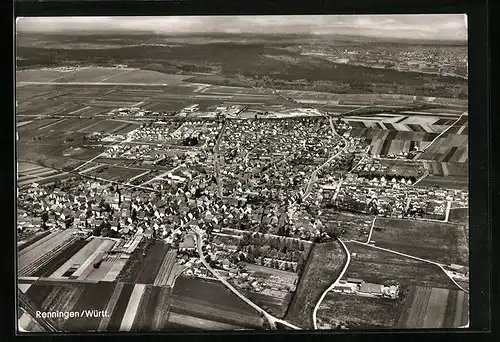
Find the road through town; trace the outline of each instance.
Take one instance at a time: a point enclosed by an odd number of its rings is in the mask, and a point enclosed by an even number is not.
[[[294,325],[282,320],[275,317],[268,313],[263,309],[251,301],[243,295],[223,277],[212,268],[208,263],[203,255],[202,246],[203,243],[202,238],[203,231],[200,229],[193,229],[197,236],[197,248],[199,255],[201,261],[206,268],[224,285],[232,292],[249,305],[260,313],[264,315],[269,322],[272,330],[276,330],[276,323],[279,323],[296,330],[300,330],[300,328]]]

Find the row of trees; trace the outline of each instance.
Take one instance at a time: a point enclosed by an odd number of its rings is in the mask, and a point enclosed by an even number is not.
[[[307,252],[304,243],[294,240],[282,238],[266,237],[260,234],[257,234],[253,236],[249,233],[245,233],[238,246],[238,250],[246,253],[245,261],[256,263],[261,258],[270,258],[288,261],[291,262],[298,262],[303,256]]]

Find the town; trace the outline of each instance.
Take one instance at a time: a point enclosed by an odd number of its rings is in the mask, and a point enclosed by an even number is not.
[[[362,35],[353,40],[337,34],[309,33],[211,32],[207,17],[177,19],[208,33],[128,35],[126,25],[101,37],[79,32],[57,35],[21,30],[18,36],[16,85],[18,330],[33,332],[256,330],[460,328],[469,325],[469,243],[467,43],[461,38],[445,44],[429,40],[384,40]],[[39,316],[37,312],[107,312],[97,317]],[[317,22],[301,16],[299,27],[336,22],[336,17]],[[157,27],[179,28],[165,16]],[[247,25],[239,17],[222,25]],[[148,18],[129,18],[147,28]],[[352,23],[377,22],[380,17],[368,16],[371,20]],[[114,19],[101,19],[112,27]],[[396,15],[382,25],[399,20]],[[452,19],[462,25],[462,16]]]

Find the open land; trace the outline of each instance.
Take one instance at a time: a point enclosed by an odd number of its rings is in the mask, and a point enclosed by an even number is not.
[[[413,286],[410,290],[397,325],[394,327],[401,328],[455,328],[467,325],[469,321],[468,304],[468,294],[462,291],[440,288],[431,288],[427,287]]]
[[[310,251],[308,259],[303,270],[295,293],[292,299],[285,318],[289,321],[301,327],[308,328],[312,327],[312,312],[321,295],[338,277],[345,263],[346,257],[345,253],[339,242],[332,242],[331,243],[315,244]]]
[[[262,327],[262,321],[257,312],[233,294],[220,283],[216,281],[180,277],[176,282],[173,290],[172,301],[172,312],[206,320],[229,324],[244,328],[258,329]],[[181,324],[174,315],[174,324]],[[197,326],[201,329],[205,326]],[[216,323],[215,327],[219,326]]]
[[[355,278],[370,282],[388,285],[392,284],[409,285],[417,285],[433,287],[439,287],[451,289],[457,289],[456,285],[452,282],[438,266],[406,257],[373,248],[355,243],[347,242],[346,245],[351,254],[351,261],[344,277]]]
[[[334,326],[339,323],[346,325],[351,329],[386,329],[395,327],[401,314],[405,302],[405,298],[392,299],[368,297],[362,296],[333,293],[328,293],[318,310],[318,325],[327,327],[334,322]]]
[[[468,265],[468,245],[464,233],[463,227],[457,224],[399,219],[395,219],[377,218],[371,240],[377,246],[378,246],[425,259],[449,265],[452,264]]]

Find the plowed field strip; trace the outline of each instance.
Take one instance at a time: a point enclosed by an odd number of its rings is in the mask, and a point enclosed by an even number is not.
[[[147,312],[147,305],[150,299],[153,287],[150,285],[146,285],[142,296],[137,309],[134,321],[131,328],[132,331],[147,331],[150,327],[146,324]]]
[[[52,274],[58,269],[74,255],[84,247],[88,242],[84,240],[77,240],[70,245],[59,253],[58,256],[42,267],[32,275],[38,277],[46,276]]]
[[[454,314],[457,304],[458,295],[459,291],[450,291],[449,295],[447,299],[444,322],[443,323],[443,327],[446,328],[454,327],[454,320],[455,316]]]
[[[239,326],[223,323],[198,317],[193,317],[193,316],[176,313],[172,312],[169,319],[169,323],[172,323],[191,327],[206,330],[234,330],[240,328]]]
[[[137,283],[149,284],[153,284],[160,268],[163,260],[168,250],[168,247],[165,243],[161,242],[157,243],[148,255],[142,266],[142,269],[139,274],[137,278]]]
[[[155,310],[152,328],[153,331],[160,331],[164,330],[166,323],[168,320],[169,313],[169,309],[164,309],[170,307],[171,299],[171,288],[167,287],[162,287],[159,294],[158,299],[158,303]]]
[[[148,298],[144,303],[144,313],[141,320],[141,327],[145,329],[151,330],[153,327],[153,321],[155,318],[155,314],[158,303],[160,292],[162,288],[154,286],[156,287],[151,287],[150,294]],[[165,312],[169,312],[167,308],[165,308]]]
[[[35,243],[40,240],[47,236],[52,232],[48,231],[44,231],[44,232],[22,243],[17,247],[18,249],[18,253],[19,253],[26,248],[27,248]]]
[[[106,308],[107,311],[110,316],[108,317],[104,317],[102,318],[98,327],[98,331],[105,331],[107,328],[111,318],[112,313],[114,313],[114,310],[122,291],[124,284],[125,283],[119,282],[115,287]]]
[[[461,291],[457,293],[457,299],[455,305],[455,313],[452,327],[458,327],[462,325],[462,318],[464,303],[466,296],[465,297],[465,292]]]
[[[135,284],[128,284],[128,283],[124,285],[118,300],[114,309],[107,327],[107,330],[112,331],[118,331],[121,325],[122,320],[130,298],[132,292]]]
[[[154,285],[162,286],[167,284],[167,281],[172,270],[172,268],[175,262],[176,258],[177,251],[175,250],[169,250],[164,258],[156,277],[155,277],[154,281]]]
[[[433,288],[430,295],[425,316],[423,319],[422,328],[439,328],[443,327],[444,317],[448,295],[450,290],[447,289]]]
[[[142,296],[145,288],[145,284],[136,284],[132,292],[123,318],[120,327],[120,331],[130,331],[133,325]]]

